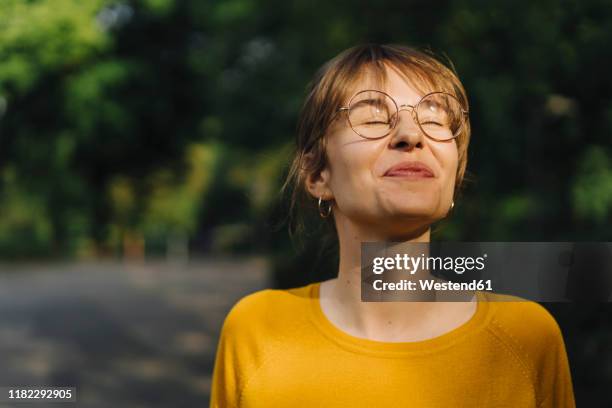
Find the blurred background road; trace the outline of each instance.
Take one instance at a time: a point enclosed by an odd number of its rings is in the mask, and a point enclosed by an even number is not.
[[[55,264],[0,265],[0,383],[4,386],[39,386],[44,384],[77,388],[77,406],[98,407],[207,407],[215,349],[222,321],[232,304],[243,295],[267,286],[265,261],[259,257],[240,260],[221,259],[180,263],[156,262],[124,264],[111,262]]]

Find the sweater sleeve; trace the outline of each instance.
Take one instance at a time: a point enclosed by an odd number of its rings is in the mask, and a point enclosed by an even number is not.
[[[568,358],[561,330],[553,316],[541,306],[539,307],[543,310],[541,324],[544,329],[541,333],[542,339],[542,357],[540,365],[539,381],[541,400],[537,408],[575,408],[575,403],[572,380]]]
[[[226,317],[223,324],[216,353],[211,388],[210,408],[234,408],[240,406],[240,397],[248,381],[260,365],[264,356],[262,342],[267,336],[262,320],[259,316],[265,315],[268,296],[271,290],[263,290],[244,297],[235,304]]]
[[[575,404],[572,380],[568,358],[561,330],[553,315],[541,304],[531,301],[498,301],[492,303],[496,310],[496,315],[493,320],[495,329],[512,344],[515,354],[520,357],[527,372],[533,383],[535,395],[535,405],[539,408],[575,408]],[[512,300],[507,297],[495,296],[502,300]]]
[[[210,408],[238,407],[238,394],[240,386],[239,371],[240,370],[237,364],[237,351],[232,336],[231,322],[228,316],[224,322],[221,332],[216,354],[211,387],[211,393]]]
[[[545,390],[545,397],[538,408],[575,408],[576,404],[574,397],[574,391],[572,383],[572,378],[570,372],[569,364],[562,336],[551,350],[551,356],[553,368],[550,372],[552,376],[550,383],[551,385],[549,389]]]

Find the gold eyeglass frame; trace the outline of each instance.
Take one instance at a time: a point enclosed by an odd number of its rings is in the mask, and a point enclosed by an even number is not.
[[[421,98],[416,105],[404,104],[398,105],[394,98],[387,93],[383,91],[372,89],[367,89],[356,92],[350,99],[347,106],[340,107],[336,113],[337,114],[343,111],[347,111],[347,120],[352,130],[358,135],[366,139],[375,140],[383,138],[389,135],[395,128],[399,120],[399,113],[403,110],[410,110],[414,121],[425,136],[433,140],[442,142],[452,140],[458,137],[460,133],[455,134],[449,139],[437,139],[428,134],[422,127],[418,117],[417,109],[424,99],[432,95],[439,94],[449,96],[457,101],[463,115],[462,122],[462,126],[465,125],[467,116],[469,115],[469,111],[463,108],[462,104],[456,96],[447,92],[439,91],[431,92],[421,97]],[[367,137],[356,131],[350,120],[350,115],[348,115],[354,99],[356,97],[365,92],[378,92],[388,97],[393,103],[396,109],[395,118],[388,132],[382,136],[372,137]]]

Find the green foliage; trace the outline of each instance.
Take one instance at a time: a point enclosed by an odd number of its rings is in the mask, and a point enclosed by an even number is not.
[[[50,71],[69,69],[84,62],[107,47],[109,39],[95,20],[96,13],[105,2],[101,0],[83,2],[75,0],[33,1],[8,0],[3,2],[0,14],[0,76],[1,92],[13,91],[19,93],[24,93],[30,90]]]
[[[612,209],[612,159],[609,154],[604,148],[597,146],[591,146],[582,156],[579,169],[572,187],[574,208],[577,215],[582,218],[602,223],[609,219]]]
[[[318,66],[348,46],[365,41],[406,43],[431,49],[451,59],[469,94],[473,134],[468,167],[472,179],[450,218],[436,227],[436,238],[459,240],[549,240],[586,238],[608,240],[612,206],[610,148],[612,129],[611,75],[612,9],[603,1],[486,2],[471,0],[438,3],[385,1],[367,3],[260,0],[203,1],[141,0],[128,1],[8,0],[0,10],[0,255],[5,256],[61,255],[86,256],[121,252],[126,243],[143,238],[150,251],[165,251],[168,242],[187,239],[200,251],[242,250],[275,252],[278,259],[290,259],[294,250],[285,232],[272,227],[284,214],[277,194],[289,162],[296,121],[306,85]],[[309,240],[314,241],[321,235],[315,231]],[[314,263],[315,256],[300,257]],[[307,245],[306,254],[317,246]]]
[[[45,210],[44,198],[25,191],[16,183],[14,171],[10,168],[5,168],[2,174],[3,195],[0,199],[0,211],[2,218],[0,225],[0,255],[6,258],[17,258],[27,256],[46,256],[53,245],[49,215]]]

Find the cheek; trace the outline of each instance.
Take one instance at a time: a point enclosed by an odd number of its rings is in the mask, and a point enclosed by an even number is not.
[[[456,177],[458,166],[458,151],[456,141],[451,142],[453,143],[446,144],[438,147],[434,152],[434,154],[438,159],[444,182],[444,187],[447,189],[453,189],[455,184]]]
[[[340,137],[338,142],[328,144],[328,154],[330,174],[330,185],[338,203],[356,199],[361,199],[372,194],[364,194],[371,188],[373,181],[373,177],[372,170],[376,161],[376,145],[373,141],[359,140],[342,141]]]

